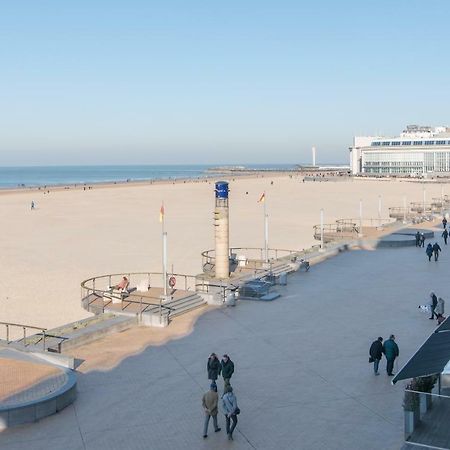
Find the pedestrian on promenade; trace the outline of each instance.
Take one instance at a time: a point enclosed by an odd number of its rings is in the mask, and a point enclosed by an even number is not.
[[[222,410],[225,416],[226,420],[226,429],[229,440],[233,440],[232,434],[236,426],[238,421],[237,416],[240,412],[237,403],[236,397],[233,392],[233,388],[229,385],[226,389],[222,397]],[[233,422],[231,426],[229,425]]]
[[[218,411],[218,399],[217,386],[214,381],[210,386],[210,390],[203,395],[202,400],[202,405],[204,409],[205,413],[205,418],[203,432],[203,438],[207,438],[207,434],[209,422],[211,417],[213,418],[213,423],[215,432],[221,431],[221,428],[218,427],[217,419]]]
[[[435,310],[436,318],[440,315],[442,315],[443,316],[445,312],[445,301],[440,296],[437,301],[437,306],[436,304]]]
[[[443,228],[445,229],[447,225],[447,220],[445,216],[444,216],[442,220]]]
[[[394,376],[393,370],[395,358],[399,356],[399,350],[398,346],[395,341],[395,336],[392,334],[389,339],[384,342],[383,347],[383,352],[385,355],[387,362],[386,368],[388,376]]]
[[[431,317],[428,319],[433,320],[435,315],[437,319],[437,317],[436,308],[438,304],[438,299],[434,292],[431,292],[430,295],[430,307]]]
[[[226,387],[230,385],[230,380],[234,372],[234,364],[231,360],[227,354],[224,354],[221,362],[221,366],[222,376],[224,380],[224,392]]]
[[[369,352],[370,357],[369,360],[370,361],[374,363],[374,371],[375,375],[379,375],[378,369],[379,367],[379,363],[382,358],[383,350],[383,344],[382,346],[383,339],[382,337],[378,337],[371,345]]]
[[[439,256],[439,252],[442,251],[442,250],[436,241],[435,244],[433,246],[434,260],[437,261],[438,261]]]
[[[421,247],[424,248],[425,246],[425,235],[422,231],[422,233],[420,233],[421,237]]]
[[[449,234],[447,230],[448,229],[444,229],[443,234],[442,232],[442,236],[444,240],[445,245],[447,245],[447,241]]]
[[[429,259],[430,262],[431,260],[431,258],[433,254],[433,247],[430,242],[427,246],[426,251],[426,253]]]
[[[421,245],[421,236],[419,231],[417,231],[415,235],[416,243],[416,247],[420,247]]]
[[[34,210],[35,208],[35,202],[33,201],[31,201],[31,210]]]
[[[215,382],[220,374],[221,372],[221,365],[215,353],[212,353],[208,359],[207,365],[208,379]]]

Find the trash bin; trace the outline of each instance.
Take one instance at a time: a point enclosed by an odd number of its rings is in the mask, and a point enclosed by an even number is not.
[[[278,284],[281,285],[287,285],[287,273],[285,272],[283,272],[279,274],[278,280]]]
[[[236,300],[236,296],[234,291],[230,291],[226,296],[225,303],[228,306],[235,306]]]

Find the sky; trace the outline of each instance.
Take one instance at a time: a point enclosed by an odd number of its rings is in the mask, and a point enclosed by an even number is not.
[[[449,125],[448,108],[450,101],[450,60],[448,56],[450,5],[448,0],[307,1],[297,0],[179,0],[80,0],[74,1],[17,0],[0,2],[0,165],[121,164],[200,164],[291,163],[311,162],[311,146],[316,146],[318,163],[347,163],[349,146],[354,135],[396,135],[408,124]]]

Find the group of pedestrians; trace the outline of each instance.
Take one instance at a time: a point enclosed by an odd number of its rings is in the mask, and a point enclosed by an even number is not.
[[[230,382],[232,376],[234,372],[234,363],[226,353],[220,362],[215,353],[212,353],[208,359],[207,368],[208,379],[210,380],[210,390],[204,394],[202,400],[202,404],[205,414],[205,418],[203,432],[203,438],[207,439],[208,427],[210,419],[212,416],[215,433],[222,430],[218,425],[217,415],[218,417],[219,406],[225,417],[226,423],[226,429],[229,440],[233,440],[233,433],[238,421],[237,417],[240,412],[237,403],[237,399]],[[219,402],[218,390],[216,382],[221,374],[224,382],[224,390]]]
[[[422,232],[417,231],[415,235],[415,243],[416,247],[424,247],[425,241],[425,234]]]
[[[445,319],[444,315],[445,311],[445,302],[443,298],[437,297],[435,293],[431,291],[427,305],[419,305],[419,308],[425,311],[430,313],[431,317],[428,318],[431,320],[436,319],[439,326]]]
[[[399,347],[395,341],[395,337],[392,333],[389,338],[383,344],[383,337],[378,337],[371,345],[369,352],[369,362],[374,364],[374,374],[379,376],[379,364],[384,353],[387,362],[386,365],[387,376],[394,376],[393,370],[394,364],[395,359],[399,356]]]

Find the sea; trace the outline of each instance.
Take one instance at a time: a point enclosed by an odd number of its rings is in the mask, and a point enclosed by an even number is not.
[[[66,185],[103,183],[112,182],[126,182],[151,180],[190,179],[205,177],[213,174],[209,171],[218,165],[135,165],[119,166],[34,166],[12,167],[0,167],[0,189]],[[279,170],[287,170],[296,168],[294,164],[256,164],[243,166],[247,169],[262,170],[266,169]],[[222,167],[231,167],[242,166],[230,164]]]

